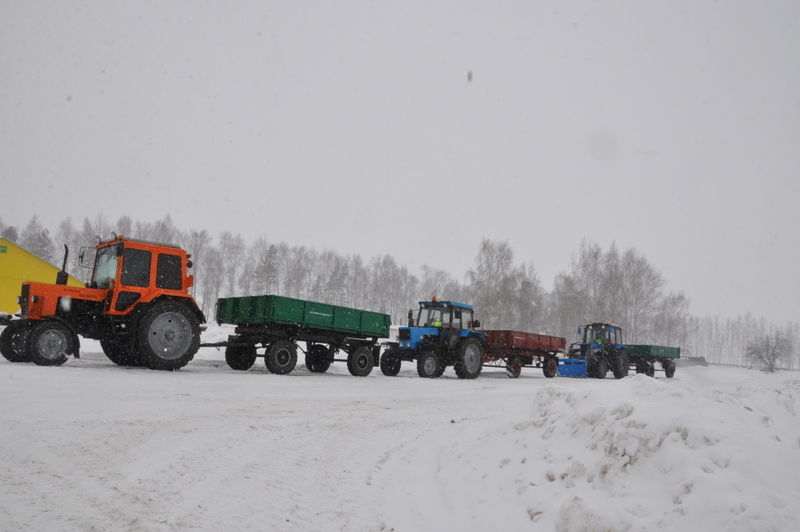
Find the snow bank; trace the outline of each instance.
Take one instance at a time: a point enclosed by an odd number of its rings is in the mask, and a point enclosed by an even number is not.
[[[398,530],[443,527],[444,508],[453,518],[449,526],[477,530],[491,529],[501,523],[504,530],[528,530],[535,522],[543,530],[571,531],[639,530],[798,530],[800,522],[796,501],[800,495],[800,429],[796,417],[800,380],[768,379],[750,371],[760,382],[726,388],[707,382],[714,369],[696,369],[690,383],[636,375],[616,382],[583,381],[583,386],[563,386],[564,379],[532,390],[531,407],[516,421],[500,411],[496,420],[474,423],[432,436],[415,446],[413,467],[431,467],[435,489],[402,488],[403,479],[395,479],[393,498],[415,500],[412,514],[395,512],[386,523],[398,523]]]

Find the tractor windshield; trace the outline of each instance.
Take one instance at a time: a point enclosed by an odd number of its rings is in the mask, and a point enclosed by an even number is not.
[[[421,307],[418,314],[417,324],[418,323],[420,327],[441,327],[446,324],[450,325],[450,308],[440,307]]]
[[[587,327],[585,341],[593,343],[603,343],[607,342],[608,338],[608,332],[606,327],[601,325],[594,325]]]
[[[106,289],[111,287],[111,282],[116,278],[118,259],[118,245],[101,247],[97,252],[95,260],[95,266],[92,281],[92,286],[98,288]]]

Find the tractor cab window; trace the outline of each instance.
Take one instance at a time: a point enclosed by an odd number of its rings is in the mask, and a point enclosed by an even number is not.
[[[595,326],[587,328],[586,335],[588,341],[592,343],[607,343],[608,339],[608,335],[606,327],[600,326]]]
[[[121,281],[123,285],[138,287],[148,287],[150,284],[151,252],[149,251],[131,248],[126,248],[124,254],[123,269]]]
[[[429,307],[427,308],[420,308],[417,323],[424,327],[435,327],[450,326],[451,322],[451,309],[439,307]]]
[[[453,318],[453,328],[462,329],[473,329],[473,312],[470,310],[459,308],[455,308],[453,311],[454,320]]]
[[[92,287],[103,289],[107,289],[111,287],[111,283],[116,277],[120,246],[118,245],[109,245],[101,248],[97,251],[94,270],[92,278]]]

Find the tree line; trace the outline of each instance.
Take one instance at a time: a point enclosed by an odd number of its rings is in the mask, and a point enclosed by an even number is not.
[[[72,250],[91,247],[117,233],[133,238],[179,244],[193,255],[194,296],[206,316],[212,319],[218,297],[271,293],[388,313],[394,323],[405,323],[407,311],[431,296],[475,304],[483,328],[504,328],[564,336],[570,342],[576,340],[576,327],[595,321],[613,322],[625,328],[627,342],[680,346],[684,356],[703,356],[712,363],[743,365],[762,362],[752,349],[762,344],[778,346],[770,352],[779,353],[779,367],[800,369],[800,323],[773,324],[749,314],[730,318],[691,315],[689,299],[683,292],[670,291],[658,269],[634,249],[619,250],[614,244],[605,249],[596,243],[583,241],[565,269],[556,275],[551,291],[544,288],[533,264],[518,262],[510,245],[505,241],[482,240],[473,264],[462,281],[445,271],[428,266],[415,273],[389,255],[366,258],[272,241],[263,236],[248,243],[241,235],[223,232],[213,237],[207,230],[182,230],[168,217],[153,222],[135,221],[126,215],[113,222],[102,216],[84,219],[77,225],[68,217],[52,232],[34,216],[22,229],[0,223],[0,234],[54,264],[60,265],[64,243]],[[84,283],[92,271],[79,265],[79,252],[71,252],[66,269]],[[91,252],[85,262],[91,264]]]

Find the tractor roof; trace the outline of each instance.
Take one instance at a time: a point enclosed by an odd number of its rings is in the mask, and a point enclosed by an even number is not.
[[[602,322],[595,322],[597,323],[592,323],[587,325],[587,327],[601,326],[602,327],[612,327],[620,329],[622,329],[622,327],[618,325],[610,323]]]
[[[174,244],[137,239],[128,238],[122,235],[118,235],[115,239],[101,242],[97,246],[103,246],[115,243],[129,242],[136,243],[179,249],[183,249],[179,246]]]
[[[434,300],[432,301],[423,301],[419,302],[420,306],[424,308],[439,307],[452,307],[465,309],[470,310],[474,310],[473,306],[457,302],[447,301]]]

